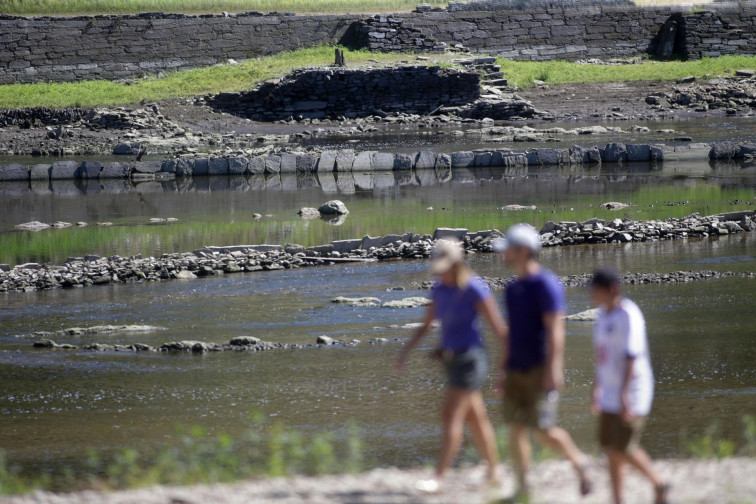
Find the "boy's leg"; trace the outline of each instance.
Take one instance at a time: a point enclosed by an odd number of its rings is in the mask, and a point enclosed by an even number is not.
[[[604,448],[608,457],[609,469],[613,496],[615,504],[622,504],[623,471],[623,466],[626,459],[625,455],[611,448]]]
[[[654,467],[651,459],[646,451],[639,447],[625,456],[628,462],[645,476],[654,486],[657,496],[657,501],[664,501],[668,490],[668,485],[659,476]]]
[[[532,450],[529,437],[529,432],[528,427],[523,424],[513,423],[509,426],[510,444],[510,449],[517,478],[518,491],[524,493],[528,493],[527,476],[531,461],[532,454]]]
[[[578,476],[580,485],[580,494],[584,496],[589,494],[592,490],[592,483],[587,474],[587,467],[588,459],[578,448],[567,431],[558,427],[553,427],[543,431],[537,431],[539,439],[542,443],[557,451],[570,461]]]

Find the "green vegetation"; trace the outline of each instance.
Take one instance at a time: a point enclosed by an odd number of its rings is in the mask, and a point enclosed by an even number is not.
[[[282,76],[298,68],[327,65],[334,61],[333,46],[318,46],[243,61],[236,65],[220,64],[208,67],[165,73],[162,78],[153,75],[140,79],[119,82],[96,80],[68,83],[45,83],[0,85],[0,108],[50,107],[54,108],[111,106],[135,104],[141,102],[251,89],[266,80]],[[719,58],[685,62],[681,61],[664,62],[646,61],[639,64],[613,66],[585,65],[562,61],[530,62],[499,59],[499,63],[511,83],[523,88],[533,86],[534,78],[550,84],[675,80],[691,75],[699,77],[726,75],[726,70],[756,67],[756,56],[728,56]],[[415,61],[415,54],[391,54],[344,50],[348,65],[375,63],[388,65],[410,60]],[[449,59],[436,55],[430,60],[418,63],[450,65]]]
[[[0,108],[49,107],[89,107],[134,104],[143,100],[150,101],[228,91],[235,91],[251,89],[266,80],[284,75],[297,68],[330,64],[334,59],[334,47],[318,46],[244,61],[236,65],[222,64],[202,68],[166,73],[162,79],[155,76],[124,82],[115,82],[103,80],[95,80],[72,83],[46,83],[7,85],[0,86]],[[407,59],[407,55],[374,53],[367,51],[345,51],[346,62],[351,65],[368,63],[370,59],[388,64]]]
[[[80,469],[71,469],[65,474],[37,477],[25,475],[16,467],[10,467],[4,453],[0,450],[0,495],[26,492],[34,489],[65,490],[80,488],[112,489],[141,487],[162,484],[184,485],[226,482],[265,476],[277,477],[298,474],[354,473],[363,469],[362,444],[359,431],[352,423],[348,425],[343,436],[337,439],[333,432],[311,435],[289,429],[280,423],[267,424],[262,414],[258,412],[252,414],[250,425],[240,437],[234,438],[225,432],[211,435],[202,427],[177,427],[172,439],[167,440],[166,447],[157,454],[147,454],[126,446],[111,457],[105,459],[92,450],[86,464]]]
[[[86,14],[125,14],[145,12],[215,13],[228,12],[236,13],[250,11],[271,12],[320,13],[358,13],[395,12],[411,10],[417,6],[419,0],[0,0],[0,12],[8,14],[25,15],[63,15]],[[445,6],[449,3],[435,0],[427,2],[435,6]]]
[[[617,65],[587,65],[557,60],[540,62],[516,61],[499,58],[498,62],[510,83],[522,88],[534,86],[534,80],[539,80],[549,84],[573,84],[642,81],[667,81],[680,79],[690,75],[699,78],[709,75],[713,77],[727,75],[727,71],[743,68],[756,68],[756,56],[724,56],[717,58],[707,58],[691,61],[669,61],[665,62],[649,60],[637,64]]]
[[[692,456],[698,458],[725,458],[737,455],[752,457],[756,456],[756,416],[747,415],[742,418],[744,427],[743,435],[744,441],[740,447],[737,442],[722,436],[719,423],[715,422],[707,428],[704,434],[693,438],[686,442],[686,448],[688,453]]]

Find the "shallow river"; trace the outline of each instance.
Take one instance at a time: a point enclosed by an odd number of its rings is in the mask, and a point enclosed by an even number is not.
[[[370,337],[410,337],[410,331],[388,327],[419,320],[420,309],[353,308],[328,303],[334,296],[375,296],[385,300],[424,294],[412,290],[409,282],[427,279],[425,261],[405,261],[214,277],[186,282],[107,286],[0,296],[0,446],[16,461],[55,469],[83,458],[87,448],[109,451],[124,445],[156,449],[177,423],[205,425],[212,430],[242,431],[249,411],[259,407],[270,416],[308,432],[339,431],[354,418],[365,433],[367,457],[375,464],[413,466],[431,461],[436,448],[438,400],[443,386],[441,371],[418,351],[406,376],[396,376],[392,370],[399,344],[368,345]],[[502,228],[517,220],[581,219],[593,216],[652,218],[753,208],[756,183],[753,167],[741,166],[723,171],[693,164],[684,171],[667,164],[661,172],[648,169],[528,172],[515,176],[494,172],[459,172],[450,180],[375,183],[384,175],[370,175],[373,186],[335,192],[353,211],[340,226],[321,221],[301,221],[293,214],[300,206],[314,206],[333,195],[322,184],[294,191],[277,186],[275,190],[200,190],[197,180],[188,191],[152,187],[150,191],[71,193],[22,191],[4,200],[0,221],[0,261],[55,260],[89,252],[131,254],[189,250],[207,244],[280,242],[321,243],[332,239],[408,231],[430,232],[436,226],[465,226],[471,229]],[[725,435],[740,436],[742,414],[756,414],[756,279],[732,278],[680,285],[629,287],[628,294],[639,302],[648,319],[653,361],[658,381],[657,396],[645,443],[658,456],[684,456],[684,440],[719,420]],[[683,270],[756,271],[756,233],[709,240],[641,244],[565,247],[544,251],[544,262],[561,274],[586,273],[599,264],[611,263],[624,272],[657,272]],[[105,342],[158,344],[186,338],[219,343],[238,335],[253,335],[269,341],[312,343],[318,335],[363,340],[362,345],[255,353],[187,355],[35,351],[15,334],[77,326],[139,323],[163,326],[168,329],[147,335],[103,335],[57,341],[74,343]],[[589,323],[568,323],[567,385],[561,418],[583,447],[595,451],[595,423],[587,411],[592,371]],[[112,220],[117,226],[43,231],[36,234],[11,231],[13,224],[30,220]],[[491,255],[480,255],[471,262],[481,274],[503,276],[502,265]],[[587,293],[582,289],[568,289],[570,313],[588,309]],[[637,205],[620,213],[596,210],[597,205],[611,199]],[[537,210],[507,215],[498,208],[511,203],[537,205]],[[176,225],[148,226],[144,222],[151,216],[180,218]],[[498,403],[487,386],[486,394],[492,414],[498,419]],[[252,211],[273,215],[254,222]],[[386,291],[401,285],[410,291]]]

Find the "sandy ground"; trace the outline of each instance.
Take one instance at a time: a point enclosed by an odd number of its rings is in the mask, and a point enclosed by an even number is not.
[[[513,477],[507,465],[502,472],[502,485],[495,489],[483,484],[484,470],[480,467],[454,471],[447,480],[443,493],[433,495],[423,494],[414,489],[415,481],[429,476],[430,472],[419,470],[378,469],[356,475],[257,480],[234,484],[185,487],[158,487],[109,493],[89,492],[66,494],[36,493],[0,501],[9,504],[198,504],[203,503],[236,504],[258,503],[283,504],[303,503],[384,504],[404,503],[465,504],[508,502],[513,490]],[[742,504],[756,503],[756,459],[733,458],[721,460],[661,461],[657,463],[660,474],[672,482],[671,503]],[[594,492],[586,498],[579,497],[576,476],[565,461],[548,461],[538,464],[532,473],[533,497],[531,502],[555,504],[581,503],[592,504],[611,502],[604,462],[600,460],[595,462],[591,472],[595,485]],[[652,487],[635,473],[629,473],[626,485],[626,504],[653,503]]]

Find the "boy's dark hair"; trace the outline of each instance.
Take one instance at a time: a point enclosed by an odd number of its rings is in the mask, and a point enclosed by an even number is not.
[[[589,285],[593,288],[601,288],[608,289],[616,285],[621,285],[622,279],[616,271],[610,268],[602,268],[595,271],[592,279]]]

